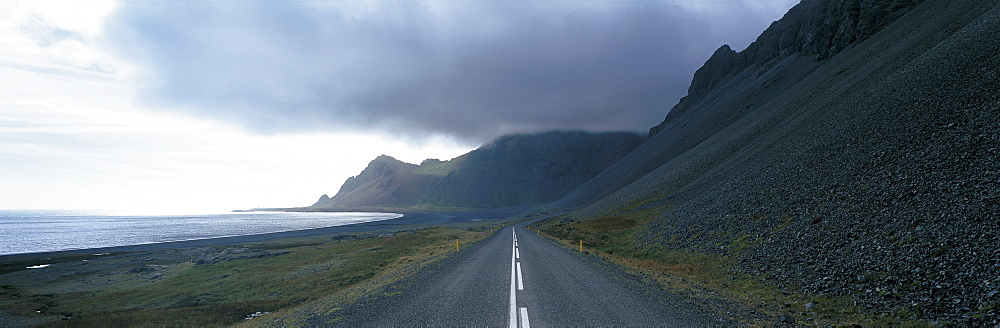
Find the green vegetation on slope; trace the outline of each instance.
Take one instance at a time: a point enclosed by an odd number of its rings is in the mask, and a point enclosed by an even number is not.
[[[420,174],[435,176],[446,176],[450,173],[457,171],[464,163],[468,157],[467,155],[463,155],[450,160],[444,161],[433,159],[429,159],[422,162],[416,172]]]

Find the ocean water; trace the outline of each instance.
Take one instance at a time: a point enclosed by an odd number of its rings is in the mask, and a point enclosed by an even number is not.
[[[263,212],[229,213],[196,215],[119,215],[90,211],[46,211],[0,210],[0,255],[132,245],[266,233],[317,228],[376,221],[397,218],[403,215],[391,213],[321,213]]]

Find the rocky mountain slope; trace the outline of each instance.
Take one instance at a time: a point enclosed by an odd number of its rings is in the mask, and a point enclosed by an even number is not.
[[[556,131],[531,135],[512,135],[502,137],[473,151],[449,161],[430,159],[418,165],[405,163],[384,155],[374,159],[362,173],[347,180],[334,197],[323,196],[312,208],[362,207],[407,207],[418,206],[492,208],[546,203],[556,200],[603,170],[639,145],[643,139],[638,135],[624,132],[608,133],[565,132]]]
[[[650,247],[722,255],[730,258],[737,272],[754,275],[781,288],[812,294],[851,296],[861,311],[946,323],[991,326],[1000,323],[1000,188],[1000,41],[1000,7],[996,1],[804,0],[742,52],[722,46],[695,75],[688,96],[675,106],[642,146],[557,202],[554,207],[578,209],[577,218],[587,219],[652,210],[661,212],[641,237]]]
[[[600,176],[589,182],[590,188],[580,188],[562,201],[562,207],[576,207],[588,204],[615,191],[646,174],[711,136],[767,102],[808,75],[826,59],[867,38],[904,14],[920,1],[910,0],[852,1],[807,0],[792,8],[782,18],[774,23],[743,51],[737,53],[727,45],[722,45],[693,76],[688,95],[680,100],[668,113],[664,121],[651,129],[648,135],[652,138],[683,113],[693,108],[700,115],[691,115],[669,132],[671,136],[654,139],[644,145],[633,157],[616,164],[615,175]]]

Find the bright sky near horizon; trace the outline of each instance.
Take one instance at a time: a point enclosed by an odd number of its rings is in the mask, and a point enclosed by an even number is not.
[[[795,3],[787,0],[761,1],[526,2],[412,1],[24,1],[0,0],[0,159],[0,209],[100,209],[151,213],[214,212],[255,207],[307,206],[324,193],[333,194],[347,177],[357,174],[376,156],[384,153],[414,164],[425,158],[453,158],[500,134],[560,129],[641,131],[657,123],[685,91],[691,75],[721,43],[728,43],[740,50]]]

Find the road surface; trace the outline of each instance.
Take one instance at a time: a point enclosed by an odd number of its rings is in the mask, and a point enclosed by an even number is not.
[[[585,255],[565,248],[524,228],[525,222],[499,231],[421,274],[398,294],[385,297],[350,309],[341,326],[494,326],[524,327],[569,326],[698,326],[726,324],[713,315],[679,299],[677,295],[665,295],[657,289],[646,286],[609,265],[603,265]]]

